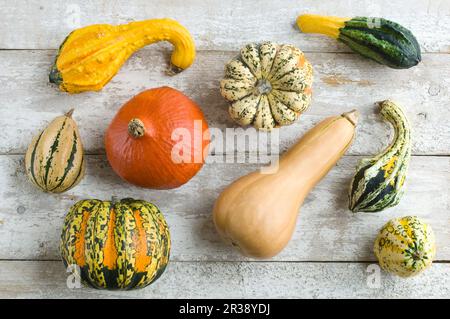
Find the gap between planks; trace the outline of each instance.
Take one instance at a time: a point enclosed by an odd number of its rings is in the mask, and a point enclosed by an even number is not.
[[[237,152],[237,151],[233,153],[225,153],[209,154],[208,157],[222,156],[227,155],[257,155],[257,152],[247,152],[249,151],[241,152]],[[428,154],[413,154],[410,156],[415,157],[450,157],[450,153],[448,154],[435,154],[432,153]],[[6,152],[0,152],[0,156],[25,156],[25,153],[21,153],[13,152],[10,153]],[[377,154],[346,154],[343,156],[348,157],[370,157],[375,155]],[[86,152],[85,150],[84,155],[89,156],[106,156],[106,153],[102,152]],[[281,156],[284,152],[280,154]]]
[[[371,260],[306,260],[301,260],[297,261],[293,260],[274,260],[270,259],[258,260],[249,260],[238,259],[234,260],[170,260],[170,263],[235,263],[258,263],[299,264],[311,263],[322,264],[320,263],[327,264],[372,264],[377,263],[377,261]],[[62,264],[62,259],[0,259],[0,262],[61,262]],[[450,260],[434,260],[432,264],[450,264]]]
[[[324,53],[329,54],[340,54],[355,55],[359,55],[358,53],[351,51],[316,50],[302,50],[303,53],[308,54]],[[41,52],[48,51],[58,51],[58,49],[50,48],[0,48],[0,52],[3,51],[43,51]],[[232,49],[228,49],[200,49],[195,51],[198,53],[213,53],[220,52],[224,53],[231,52],[236,52],[239,50]],[[450,51],[445,51],[441,52],[422,52],[421,54],[422,56],[431,55],[446,55],[450,54]],[[140,51],[153,50],[156,48],[147,48],[145,47],[135,52]]]

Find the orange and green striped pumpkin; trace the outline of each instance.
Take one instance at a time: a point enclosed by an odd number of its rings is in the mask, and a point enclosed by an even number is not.
[[[164,217],[156,206],[146,201],[127,198],[120,201],[82,200],[76,203],[70,210],[66,216],[61,237],[60,249],[64,264],[73,268],[78,269],[82,282],[89,286],[99,289],[126,290],[145,287],[160,277],[168,264],[170,251],[170,233]]]

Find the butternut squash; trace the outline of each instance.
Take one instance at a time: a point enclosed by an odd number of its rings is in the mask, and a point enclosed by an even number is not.
[[[353,141],[358,115],[357,110],[325,119],[309,131],[287,152],[280,158],[277,172],[270,174],[260,171],[256,171],[240,178],[228,186],[219,196],[213,209],[213,217],[215,225],[220,235],[228,242],[237,247],[245,255],[257,258],[268,258],[276,255],[286,246],[291,237],[295,227],[298,212],[305,198],[310,191],[327,173],[342,156]]]

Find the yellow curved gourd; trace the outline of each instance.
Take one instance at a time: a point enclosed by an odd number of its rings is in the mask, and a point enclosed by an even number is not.
[[[171,58],[171,73],[177,73],[189,67],[195,59],[195,44],[188,30],[176,21],[171,19],[153,19],[115,26],[106,24],[92,25],[78,29],[70,33],[60,47],[58,55],[49,76],[50,82],[58,84],[61,90],[71,93],[77,93],[85,91],[99,91],[115,75],[126,60],[136,51],[150,44],[161,41],[167,41],[173,44],[174,48]]]
[[[268,258],[277,254],[286,246],[292,235],[295,228],[298,212],[305,198],[312,188],[320,181],[342,156],[353,141],[357,119],[357,112],[353,111],[339,116],[327,118],[309,131],[285,154],[280,158],[278,170],[270,175],[266,172],[256,171],[240,178],[227,187],[220,195],[215,204],[213,211],[214,223],[220,235],[228,242],[237,247],[245,255],[258,258]]]

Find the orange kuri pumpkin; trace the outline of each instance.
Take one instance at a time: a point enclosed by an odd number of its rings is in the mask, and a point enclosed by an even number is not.
[[[196,103],[180,92],[170,87],[162,87],[144,91],[134,97],[124,105],[118,112],[108,128],[105,137],[105,147],[108,160],[115,172],[126,181],[135,185],[148,188],[167,189],[179,187],[191,179],[201,168],[207,155],[209,140],[209,134],[207,122],[201,110]]]

